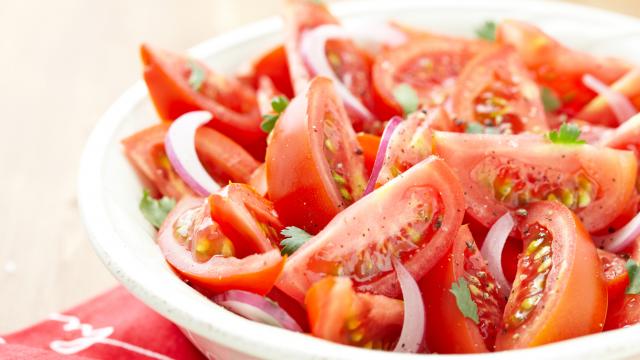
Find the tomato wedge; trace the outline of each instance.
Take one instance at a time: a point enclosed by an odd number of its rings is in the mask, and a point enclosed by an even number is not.
[[[311,239],[291,256],[277,285],[282,290],[298,301],[302,301],[307,290],[315,282],[328,275],[345,276],[351,278],[357,290],[394,297],[400,296],[400,290],[390,257],[398,257],[416,280],[422,278],[448,251],[464,216],[464,200],[459,182],[451,170],[440,158],[429,157],[398,177],[372,192],[337,215],[321,232]]]
[[[263,197],[266,197],[267,193],[267,189],[266,168],[264,163],[254,170],[249,179],[248,184],[251,185],[258,194]]]
[[[604,329],[609,330],[621,328],[633,325],[640,323],[640,294],[627,294],[623,292],[623,296],[610,302]],[[640,238],[637,238],[628,249],[625,249],[624,253],[628,255],[635,261],[640,261]],[[628,273],[625,268],[623,268],[624,274],[628,284]]]
[[[187,112],[197,110],[205,110],[212,113],[213,119],[208,125],[232,139],[243,146],[253,150],[255,156],[263,155],[265,134],[260,128],[261,119],[258,110],[254,90],[233,78],[225,77],[215,72],[199,61],[143,44],[141,48],[141,55],[144,66],[144,78],[154,105],[161,119],[171,121]],[[190,82],[190,78],[197,79]]]
[[[496,350],[532,347],[601,331],[603,326],[607,310],[607,290],[596,248],[578,218],[565,206],[556,202],[543,201],[532,205],[527,210],[529,215],[518,225],[523,237],[524,250],[519,260],[516,278],[503,317],[503,330],[497,333]]]
[[[267,149],[266,170],[269,196],[284,223],[302,228],[311,233],[316,233],[321,229],[339,212],[362,196],[366,183],[364,172],[364,160],[355,135],[341,101],[336,94],[331,80],[319,77],[310,82],[307,90],[293,99],[277,122]]]
[[[497,332],[500,326],[502,311],[505,304],[504,298],[500,295],[495,281],[487,269],[487,265],[475,243],[467,225],[461,227],[458,233],[448,256],[443,257],[440,261],[419,283],[425,305],[427,323],[425,336],[428,350],[438,353],[469,353],[486,352],[493,349]],[[461,278],[467,281],[472,300],[476,305],[478,310],[479,324],[465,317],[457,306],[455,296],[450,291],[453,283],[457,283]]]
[[[379,136],[371,134],[361,132],[357,134],[357,140],[359,145],[363,152],[365,166],[367,174],[370,174],[374,165],[378,150],[381,139]]]
[[[251,64],[248,68],[237,77],[249,84],[256,90],[259,86],[260,79],[263,77],[269,78],[277,90],[290,98],[294,96],[285,50],[283,45],[278,45],[262,54],[255,60]]]
[[[607,84],[611,84],[630,70],[630,65],[620,60],[612,58],[599,58],[589,54],[572,50],[564,46],[534,26],[526,23],[514,20],[504,20],[498,26],[496,32],[496,41],[501,44],[509,45],[514,47],[538,84],[546,87],[553,91],[560,101],[561,105],[557,112],[565,114],[572,118],[590,101],[597,95],[583,85],[582,80],[583,75],[590,74]]]
[[[377,113],[383,118],[389,118],[394,115],[402,115],[402,108],[395,98],[394,91],[400,84],[407,84],[415,90],[423,106],[441,105],[449,95],[453,87],[456,78],[470,59],[487,45],[481,42],[450,38],[416,36],[405,44],[382,51],[375,57],[372,71],[373,83],[377,104]]]
[[[590,122],[610,126],[617,126],[619,122],[617,118],[611,109],[607,99],[604,95],[598,95],[581,110],[577,117]],[[640,109],[640,69],[637,68],[630,71],[615,82],[610,87],[610,89],[623,95],[629,99],[636,109]]]
[[[538,87],[530,77],[526,68],[512,47],[494,47],[483,52],[471,60],[463,70],[456,82],[452,97],[452,112],[460,121],[468,123],[472,122],[498,128],[501,133],[516,133],[527,131],[540,133],[548,130]]]
[[[238,183],[233,183],[226,186],[218,192],[209,196],[209,204],[212,218],[220,227],[224,234],[232,240],[236,248],[236,256],[241,257],[255,253],[263,253],[273,249],[277,249],[281,239],[280,231],[284,228],[278,219],[272,203],[261,196],[250,186]],[[238,243],[245,243],[243,253],[239,248]]]
[[[212,221],[209,214],[208,203],[205,199],[201,199],[184,196],[166,218],[159,231],[157,240],[163,254],[168,262],[182,278],[202,291],[216,293],[234,289],[244,290],[264,295],[272,288],[284,265],[284,258],[280,255],[280,251],[275,249],[241,258],[236,257],[236,249],[243,247],[236,243],[237,239],[231,239],[222,232],[218,223]]]
[[[165,123],[147,128],[122,140],[127,158],[138,172],[146,186],[158,191],[163,195],[178,199],[184,195],[193,195],[193,193],[180,177],[174,171],[166,155],[164,147],[164,142],[169,126]],[[258,166],[258,162],[240,146],[222,134],[210,128],[199,128],[196,134],[195,141],[196,151],[201,162],[211,177],[218,183],[224,184],[230,181],[247,182],[253,172]]]
[[[284,14],[285,30],[285,47],[291,76],[294,88],[296,94],[304,92],[310,80],[317,75],[306,63],[300,49],[300,42],[304,32],[322,25],[333,24],[339,24],[338,20],[332,15],[324,4],[319,1],[297,0],[287,0]],[[373,109],[373,99],[371,83],[371,62],[367,55],[355,45],[351,40],[335,40],[327,41],[325,54],[336,76],[367,109]],[[359,112],[346,108],[354,127],[358,130],[362,130],[366,121]],[[377,124],[370,124],[366,126],[374,126]]]
[[[598,254],[602,267],[603,275],[607,285],[608,299],[610,303],[614,302],[620,299],[624,296],[625,290],[629,282],[629,278],[628,273],[625,267],[626,261],[620,256],[598,248]]]
[[[483,135],[436,132],[434,136],[434,153],[442,157],[454,170],[463,184],[469,213],[487,228],[507,211],[513,211],[530,203],[542,200],[556,200],[565,204],[578,215],[590,233],[606,228],[624,210],[626,202],[633,193],[636,180],[637,161],[631,152],[602,148],[589,145],[564,145],[552,143],[541,136],[525,135]]]
[[[386,297],[386,296],[355,293],[351,280],[347,278],[330,276],[323,279],[314,284],[306,294],[305,300],[312,335],[338,343],[378,350],[393,350],[402,330],[404,312],[403,301]]]

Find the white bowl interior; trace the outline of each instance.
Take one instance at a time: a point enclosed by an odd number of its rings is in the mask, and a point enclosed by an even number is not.
[[[154,309],[186,329],[230,348],[256,357],[309,359],[326,358],[350,359],[355,358],[408,358],[412,355],[375,352],[332,344],[321,340],[248,321],[228,312],[209,301],[178,279],[168,267],[154,241],[155,231],[137,209],[142,189],[134,172],[122,154],[120,139],[158,121],[142,83],[138,83],[121,97],[103,117],[91,136],[84,154],[80,171],[79,192],[82,215],[95,249],[106,265],[129,290]],[[375,1],[337,4],[334,9],[347,22],[395,19],[404,23],[445,33],[472,37],[474,28],[486,21],[509,17],[526,20],[538,25],[567,44],[596,53],[623,57],[640,64],[640,26],[635,19],[587,8],[553,2],[505,1]],[[211,40],[195,48],[191,53],[221,71],[231,73],[243,62],[281,40],[279,19],[269,19]],[[521,358],[565,358],[570,355],[588,359],[640,357],[640,349],[636,349],[635,342],[640,336],[640,326],[587,337],[534,349],[496,354],[491,358],[501,358],[516,355]],[[470,358],[466,356],[450,356],[450,358]],[[487,356],[477,355],[472,358],[482,359]]]

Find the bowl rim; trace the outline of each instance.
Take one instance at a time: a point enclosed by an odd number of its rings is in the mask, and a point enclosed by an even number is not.
[[[139,80],[119,97],[102,116],[89,136],[81,158],[78,176],[78,198],[81,217],[95,252],[113,275],[132,293],[147,305],[177,325],[233,350],[253,356],[278,359],[293,356],[300,359],[352,359],[357,358],[380,359],[404,359],[425,358],[424,354],[405,354],[374,351],[337,344],[303,334],[296,333],[250,321],[229,312],[212,302],[198,299],[199,294],[172,294],[169,289],[145,287],[145,279],[155,274],[139,265],[134,255],[117,246],[111,239],[118,237],[109,215],[102,173],[103,162],[118,128],[129,112],[138,104],[148,98],[143,81]],[[550,1],[523,0],[519,1],[497,0],[481,3],[476,0],[459,0],[455,2],[443,0],[397,0],[390,4],[384,0],[338,2],[331,5],[332,11],[340,17],[361,14],[364,7],[367,13],[383,13],[385,9],[433,8],[478,9],[485,11],[506,8],[521,11],[539,10],[542,5],[556,12],[571,13],[571,17],[600,18],[606,17],[613,23],[624,23],[640,27],[640,20],[629,16],[575,4]],[[618,358],[639,354],[634,349],[634,341],[640,337],[640,325],[577,338],[535,348],[485,354],[463,355],[440,355],[452,359],[499,359],[517,356],[523,359],[536,359],[542,356],[582,356],[586,358],[593,358],[614,354]],[[199,58],[206,57],[252,39],[281,30],[281,21],[275,16],[214,37],[189,50],[190,55]],[[189,308],[184,307],[183,300],[193,306]]]

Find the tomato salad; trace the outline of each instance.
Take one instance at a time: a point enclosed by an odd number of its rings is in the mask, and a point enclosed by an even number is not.
[[[284,11],[284,44],[267,52],[233,76],[222,74],[196,59],[143,44],[141,50],[145,81],[161,122],[123,140],[124,151],[146,188],[139,206],[143,214],[158,230],[157,242],[169,265],[181,279],[216,303],[244,317],[343,344],[378,350],[425,353],[475,353],[532,347],[640,323],[640,232],[638,162],[640,143],[640,67],[618,59],[595,56],[568,48],[533,25],[511,19],[480,24],[475,38],[461,38],[416,29],[394,22],[343,26],[320,1],[287,0]]]

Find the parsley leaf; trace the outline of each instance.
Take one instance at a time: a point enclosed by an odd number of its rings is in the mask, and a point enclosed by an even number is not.
[[[260,125],[262,131],[268,133],[272,131],[274,127],[276,122],[281,114],[287,107],[290,101],[284,96],[277,96],[272,99],[271,104],[272,110],[273,108],[273,113],[262,115],[263,120]]]
[[[206,78],[206,73],[205,69],[201,66],[194,60],[189,60],[188,65],[191,71],[188,79],[188,83],[191,88],[195,91],[199,91]]]
[[[143,215],[154,227],[159,228],[169,213],[176,204],[175,200],[165,196],[158,200],[151,197],[148,190],[146,188],[143,192],[143,196],[139,204],[139,208]]]
[[[281,250],[282,255],[292,255],[295,251],[313,236],[302,229],[298,228],[294,226],[289,226],[282,230],[281,234],[287,237],[280,242]]]
[[[552,90],[547,87],[542,86],[540,89],[541,100],[543,104],[545,111],[549,113],[555,112],[561,105],[561,103],[556,94]]]
[[[495,41],[496,37],[496,23],[493,21],[486,21],[483,25],[475,30],[475,33],[477,37],[488,41]]]
[[[471,319],[475,324],[479,324],[478,308],[475,302],[472,300],[467,280],[460,276],[458,282],[453,282],[450,291],[454,295],[456,299],[456,303],[461,313],[467,318]]]
[[[640,265],[636,262],[631,259],[627,261],[626,266],[625,266],[627,270],[629,279],[629,283],[625,291],[626,294],[640,294]]]
[[[580,133],[580,129],[577,125],[571,124],[563,123],[558,131],[553,131],[549,132],[547,136],[549,140],[556,144],[575,145],[584,144],[586,141],[579,139]]]
[[[393,89],[393,95],[395,99],[400,105],[402,109],[405,116],[417,110],[419,105],[419,100],[418,96],[416,92],[409,84],[404,83],[397,86]]]

